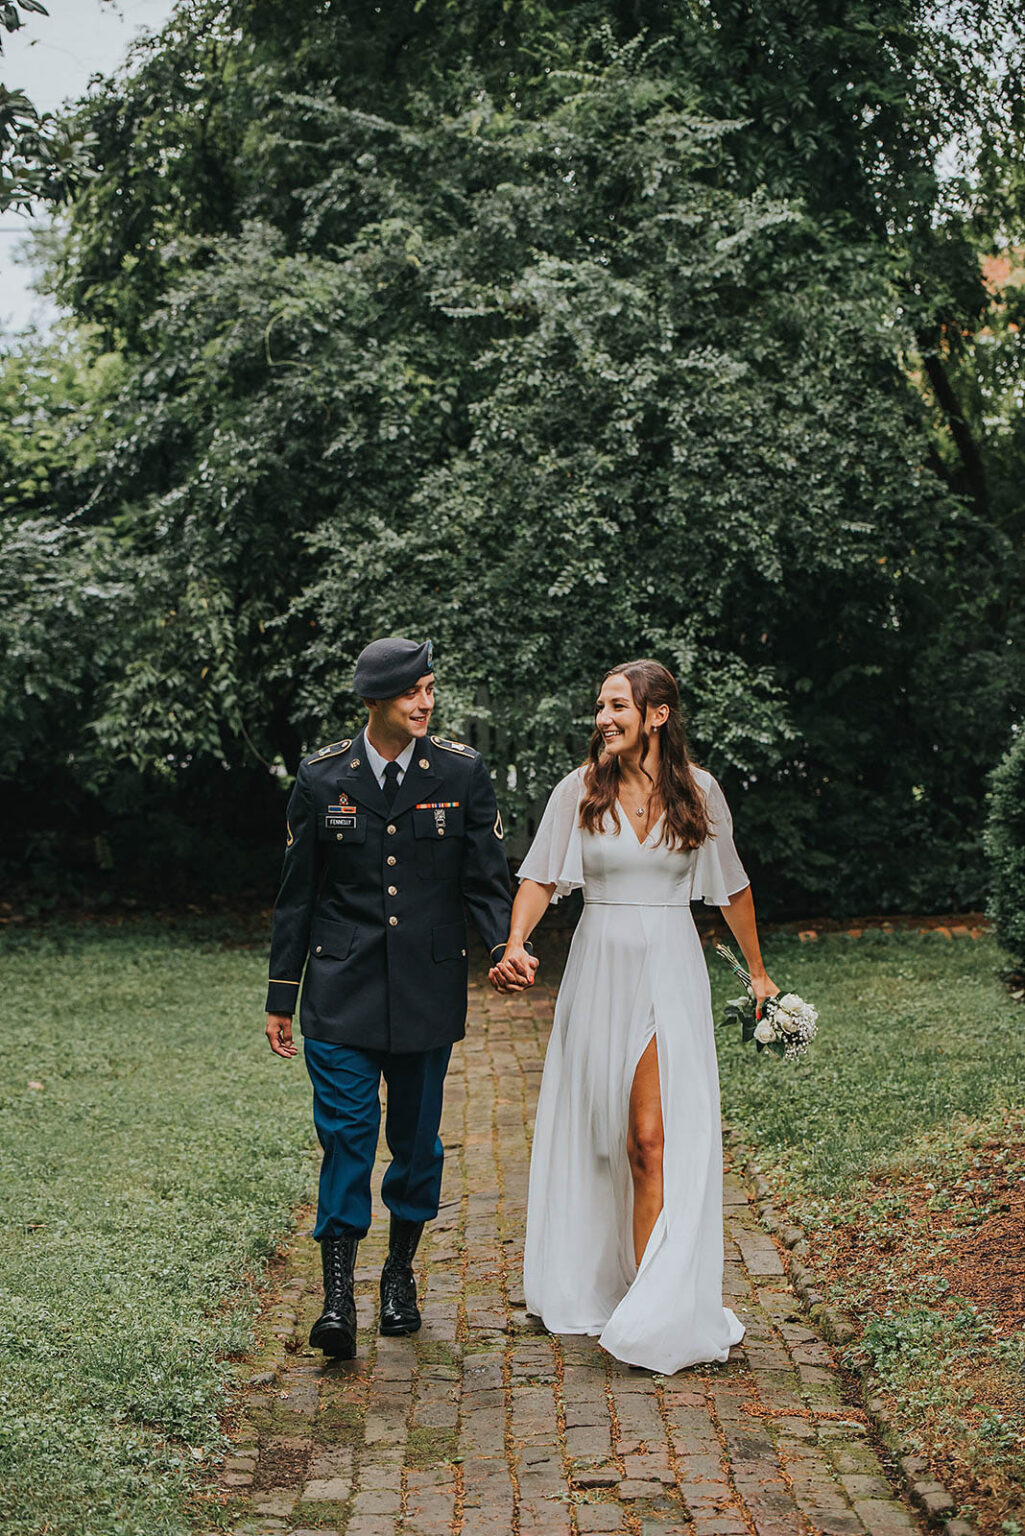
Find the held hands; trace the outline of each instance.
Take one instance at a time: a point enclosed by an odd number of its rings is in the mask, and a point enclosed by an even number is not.
[[[495,990],[501,993],[514,993],[533,985],[535,973],[540,961],[528,953],[522,944],[509,943],[506,948],[502,960],[489,970],[489,979]]]
[[[265,1033],[271,1048],[274,1053],[287,1059],[294,1057],[299,1049],[292,1039],[292,1020],[290,1016],[268,1013]]]

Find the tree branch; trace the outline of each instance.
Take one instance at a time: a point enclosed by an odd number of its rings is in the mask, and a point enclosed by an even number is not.
[[[963,466],[965,487],[979,516],[986,516],[988,508],[988,497],[983,460],[940,356],[935,352],[927,352],[924,358],[925,368],[937,400],[946,418]]]

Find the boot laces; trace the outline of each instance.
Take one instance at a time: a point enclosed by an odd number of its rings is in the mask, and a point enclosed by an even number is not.
[[[384,1280],[386,1292],[397,1301],[415,1304],[417,1297],[416,1281],[411,1265],[402,1258],[394,1254],[389,1254],[385,1264]]]
[[[349,1244],[342,1241],[331,1241],[325,1245],[325,1295],[334,1296],[345,1292],[350,1285],[351,1265],[354,1256],[354,1250],[350,1253]]]

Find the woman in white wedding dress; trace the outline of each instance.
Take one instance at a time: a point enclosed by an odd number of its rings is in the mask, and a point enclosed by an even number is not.
[[[723,1302],[722,1162],[719,1090],[708,975],[689,904],[697,899],[721,907],[745,957],[758,1003],[777,991],[762,965],[749,882],[734,848],[729,810],[716,780],[688,760],[675,679],[660,663],[645,660],[620,665],[603,681],[588,761],[557,784],[524,862],[505,953],[491,974],[500,991],[530,982],[535,964],[523,946],[550,902],[582,887],[584,904],[559,991],[538,1104],[530,1172],[525,1259],[526,1306],[554,1333],[589,1333],[622,1362],[670,1373],[699,1362],[724,1361],[745,1330]]]

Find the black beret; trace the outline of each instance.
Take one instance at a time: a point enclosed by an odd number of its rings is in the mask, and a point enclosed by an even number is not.
[[[419,679],[433,671],[433,643],[429,640],[422,643],[403,638],[392,637],[374,641],[365,647],[357,659],[353,682],[354,689],[359,697],[373,700],[394,698],[416,685]]]

